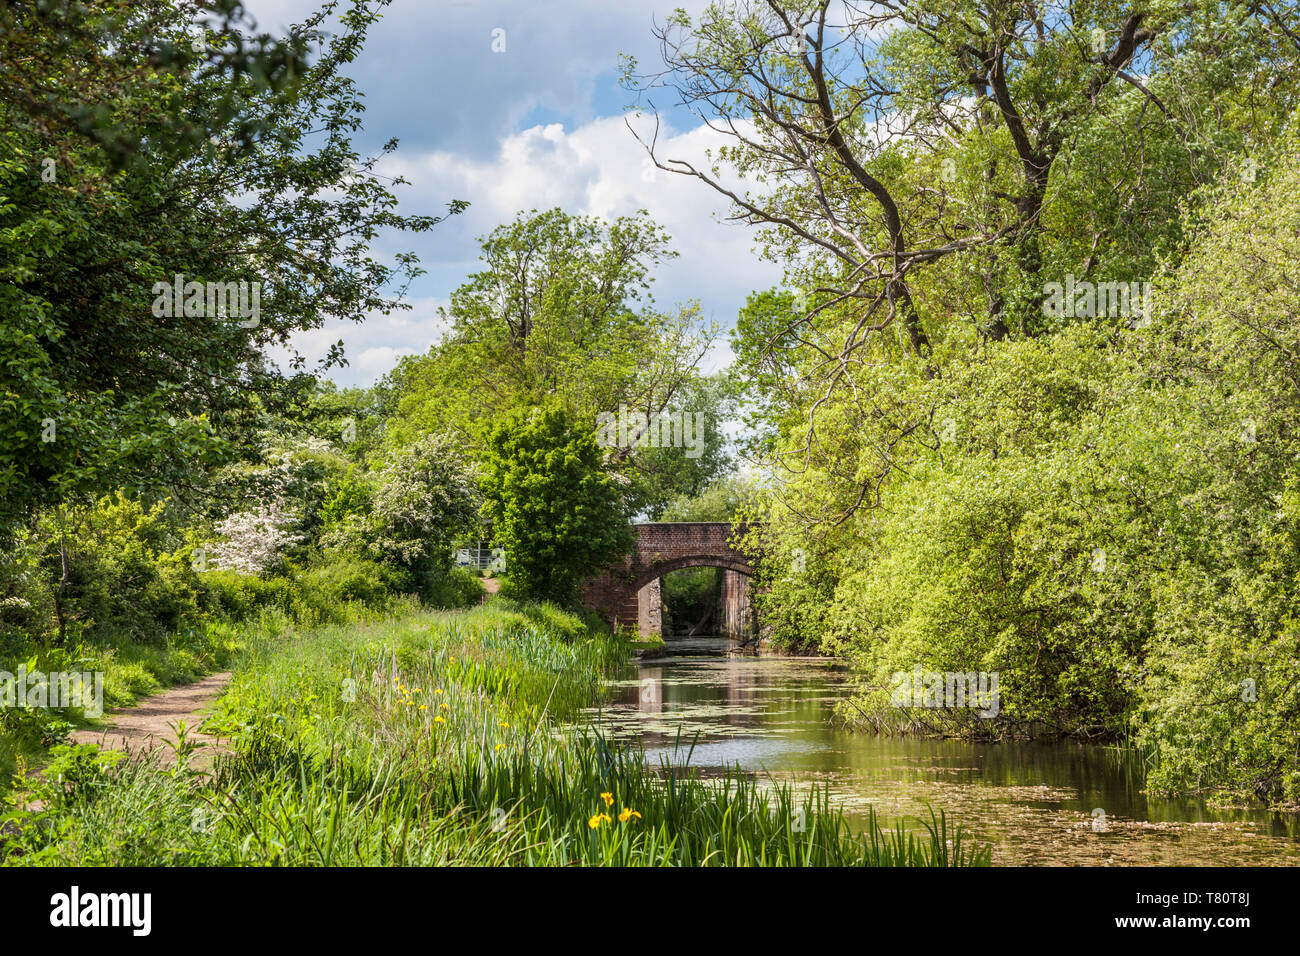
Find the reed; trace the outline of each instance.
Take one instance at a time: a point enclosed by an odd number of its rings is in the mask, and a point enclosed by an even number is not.
[[[67,788],[5,845],[7,863],[99,865],[595,865],[936,866],[988,864],[989,850],[972,847],[942,814],[924,822],[922,830],[886,829],[872,813],[864,830],[853,831],[825,789],[800,794],[787,784],[736,772],[705,778],[687,766],[652,765],[639,749],[614,747],[596,732],[573,727],[572,718],[599,695],[603,677],[628,658],[626,642],[556,611],[497,604],[462,612],[413,614],[367,625],[340,626],[251,641],[212,725],[230,738],[234,748],[206,773],[139,760],[100,770],[93,786]]]

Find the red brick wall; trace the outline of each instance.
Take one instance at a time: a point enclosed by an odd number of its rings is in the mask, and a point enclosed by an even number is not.
[[[729,570],[723,570],[720,602],[721,619],[719,625],[719,632],[735,641],[742,641],[754,636],[754,623],[750,608],[750,579],[738,572]]]
[[[588,579],[581,590],[584,603],[600,612],[613,623],[635,626],[638,620],[638,590],[651,581],[679,568],[697,566],[717,566],[752,575],[752,563],[746,555],[731,546],[730,540],[745,529],[725,522],[642,523],[636,526],[637,540],[633,553],[608,572]]]

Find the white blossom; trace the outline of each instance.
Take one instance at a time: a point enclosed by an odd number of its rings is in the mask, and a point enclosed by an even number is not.
[[[240,512],[232,515],[217,525],[217,530],[226,540],[213,545],[210,550],[214,568],[250,574],[261,574],[277,566],[283,559],[284,549],[298,542],[302,537],[287,530],[293,520],[286,512],[282,501],[277,500],[254,511]]]

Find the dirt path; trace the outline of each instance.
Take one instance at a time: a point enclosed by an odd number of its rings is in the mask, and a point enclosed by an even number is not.
[[[180,721],[185,722],[188,737],[203,747],[192,758],[192,766],[202,767],[210,763],[213,755],[223,749],[219,739],[196,731],[208,710],[230,680],[232,674],[225,672],[210,675],[194,683],[173,688],[143,699],[137,706],[110,715],[108,726],[78,730],[71,737],[75,744],[94,743],[105,749],[123,750],[133,755],[157,751],[161,761],[166,764],[174,762],[176,753],[167,743],[176,741],[175,725]]]
[[[184,720],[188,737],[201,746],[190,758],[190,766],[201,771],[209,768],[215,755],[226,750],[218,738],[197,731],[209,708],[232,678],[229,671],[210,675],[196,682],[167,690],[146,698],[136,706],[110,715],[107,726],[76,731],[70,736],[73,744],[97,743],[102,749],[122,750],[133,756],[154,753],[163,765],[175,764],[175,750],[167,744],[176,740],[174,725]],[[45,806],[42,800],[20,800],[17,807],[30,812],[38,812]],[[16,832],[16,825],[11,821],[4,825],[11,832]]]

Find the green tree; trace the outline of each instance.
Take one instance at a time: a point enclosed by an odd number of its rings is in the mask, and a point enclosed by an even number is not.
[[[655,519],[670,522],[714,522],[744,520],[749,509],[755,507],[759,491],[752,481],[737,475],[726,475],[712,482],[699,493],[694,495],[682,494],[670,500]]]
[[[671,310],[658,309],[649,294],[651,267],[672,256],[665,232],[642,213],[608,222],[554,210],[525,213],[481,239],[481,268],[454,291],[443,317],[450,327],[448,336],[425,356],[406,358],[376,389],[390,445],[399,447],[425,432],[452,430],[474,441],[504,415],[518,408],[559,401],[575,422],[588,422],[594,430],[598,415],[625,407],[651,415],[694,398],[687,394],[699,379],[698,366],[713,340],[715,330],[704,326],[694,303]],[[621,448],[617,458],[619,469],[633,473],[641,457]],[[720,443],[709,442],[707,463],[722,451]]]
[[[213,464],[254,452],[265,414],[282,408],[312,381],[297,357],[284,372],[267,364],[266,349],[287,344],[294,332],[401,306],[390,287],[418,271],[413,257],[377,260],[369,247],[382,230],[426,231],[437,218],[399,216],[390,189],[370,172],[379,156],[362,157],[351,144],[363,106],[343,68],[354,58],[382,2],[329,3],[281,44],[241,34],[238,3],[211,4],[221,14],[201,38],[190,34],[195,6],[150,0],[139,5],[96,0],[83,4],[5,3],[0,14],[0,286],[0,497],[0,518],[21,519],[37,507],[77,496],[82,501],[117,487],[154,494],[201,485]],[[159,292],[177,278],[203,286],[244,282],[243,309],[233,316],[202,296],[168,303]],[[298,56],[336,14],[340,28],[308,67]],[[336,347],[324,364],[342,360]]]
[[[647,107],[667,98],[729,136],[713,166],[679,161],[656,142],[646,142],[658,167],[699,180],[731,202],[734,216],[761,228],[763,254],[785,267],[787,292],[751,301],[738,330],[736,354],[760,397],[765,463],[804,490],[788,504],[810,524],[839,525],[856,509],[876,506],[892,475],[937,443],[927,382],[993,341],[1050,334],[1068,322],[1042,309],[1047,284],[1072,275],[1094,281],[1149,280],[1186,239],[1178,205],[1225,170],[1244,173],[1245,152],[1279,133],[1296,101],[1295,5],[1101,2],[1054,7],[1003,0],[928,0],[886,5],[825,0],[742,0],[711,4],[697,15],[679,11],[658,30],[664,69],[638,76],[630,63],[626,80]],[[744,174],[751,188],[738,190],[727,172]]]
[[[606,469],[592,429],[575,424],[565,409],[553,404],[543,407],[516,410],[489,433],[482,468],[483,514],[491,523],[493,540],[506,551],[506,574],[512,590],[527,598],[573,603],[581,580],[623,555],[632,545],[629,511],[618,483]]]
[[[732,378],[724,372],[701,377],[685,384],[664,412],[673,418],[673,428],[679,421],[683,426],[678,434],[689,434],[676,444],[664,445],[664,426],[659,426],[658,447],[633,448],[627,468],[634,482],[634,505],[654,520],[659,520],[670,501],[699,496],[731,470],[734,461],[725,427],[734,417],[735,402]]]
[[[1152,322],[1137,329],[1107,318],[1035,338],[999,341],[933,379],[921,397],[932,410],[934,441],[881,489],[883,507],[836,522],[807,523],[781,505],[821,501],[837,477],[809,470],[776,488],[757,600],[775,639],[797,643],[811,638],[823,649],[849,657],[872,676],[851,710],[895,720],[888,693],[890,674],[912,668],[998,672],[1003,722],[972,719],[961,729],[972,734],[1032,733],[1131,739],[1148,757],[1147,787],[1163,793],[1211,792],[1233,800],[1293,801],[1300,781],[1295,748],[1299,682],[1295,655],[1300,538],[1296,469],[1300,413],[1293,299],[1300,172],[1293,134],[1264,149],[1257,183],[1232,175],[1197,198],[1186,229],[1195,241],[1158,283]]]

